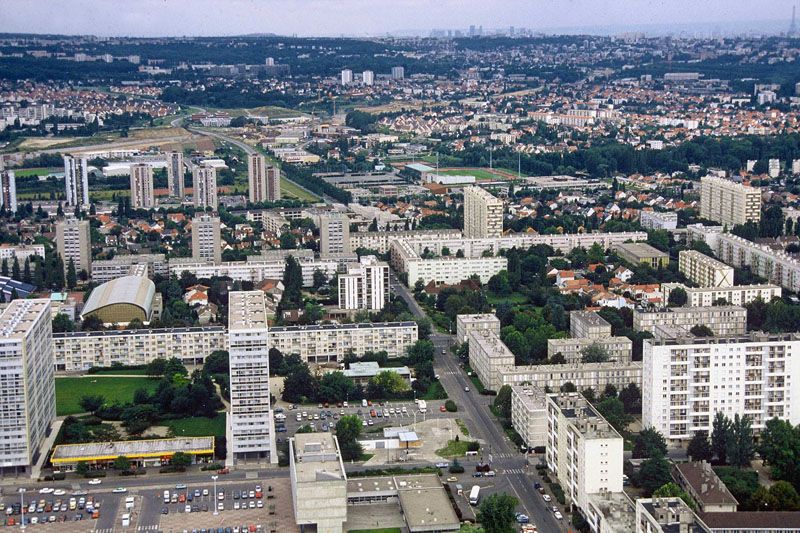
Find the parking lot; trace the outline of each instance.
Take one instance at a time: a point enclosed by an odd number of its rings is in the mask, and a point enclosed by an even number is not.
[[[90,531],[105,524],[111,525],[126,495],[110,493],[111,488],[105,493],[90,493],[86,491],[69,491],[62,489],[55,491],[45,488],[45,492],[29,491],[22,494],[5,495],[0,501],[3,523],[7,526],[18,526],[25,520],[27,526],[43,532],[51,531],[80,532]],[[25,507],[24,515],[21,510],[23,500]]]

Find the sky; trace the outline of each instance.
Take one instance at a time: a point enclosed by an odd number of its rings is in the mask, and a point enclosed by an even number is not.
[[[464,29],[472,25],[483,25],[485,31],[491,28],[526,27],[538,31],[585,29],[589,33],[602,33],[601,27],[613,31],[635,30],[656,32],[668,26],[671,31],[696,31],[699,27],[735,31],[759,30],[780,32],[788,29],[792,6],[800,0],[0,0],[0,32],[76,34],[91,34],[105,36],[202,36],[268,33],[305,36],[376,35],[414,31],[426,32],[432,29]]]

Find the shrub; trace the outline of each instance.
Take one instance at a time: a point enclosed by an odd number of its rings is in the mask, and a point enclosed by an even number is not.
[[[448,471],[449,469],[449,473],[453,474],[457,474],[464,473],[465,470],[463,466],[456,460],[454,460],[450,465]]]
[[[478,451],[480,448],[480,444],[476,441],[470,441],[468,444],[468,451]]]
[[[203,465],[201,468],[202,471],[208,471],[219,470],[225,467],[222,464],[218,463],[211,463],[209,464]]]
[[[454,401],[452,400],[447,400],[445,403],[445,409],[449,412],[457,412],[457,407]]]
[[[564,492],[561,486],[557,483],[551,483],[550,488],[557,501],[562,505],[565,505],[566,501]]]

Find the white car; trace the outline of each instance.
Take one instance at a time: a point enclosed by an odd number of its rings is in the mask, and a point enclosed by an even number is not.
[[[184,512],[187,513],[191,513],[191,505],[187,504],[186,506],[185,504]]]
[[[554,515],[557,520],[561,520],[563,517],[563,515],[559,512],[561,511],[556,511],[554,514]]]
[[[52,493],[56,496],[62,496],[66,494],[66,491],[62,489],[57,489]]]
[[[259,499],[259,500],[256,501],[256,504],[257,508],[263,508],[263,501]]]
[[[254,500],[250,500],[248,505],[250,509],[252,509],[256,508],[256,505]]]
[[[54,490],[53,488],[45,487],[39,490],[39,494],[49,494],[54,492]]]
[[[240,508],[240,503],[239,501],[235,501],[233,505],[233,509],[235,510],[239,510]]]
[[[219,502],[218,505],[218,510],[220,511],[224,511],[224,504],[223,502]]]
[[[202,494],[204,496],[208,496],[209,494],[209,490],[207,489],[203,489]]]
[[[127,489],[123,487],[117,487],[112,490],[112,493],[127,493]]]
[[[464,388],[465,393],[466,392],[470,392],[470,388],[468,386]]]
[[[102,480],[98,478],[94,478],[87,483],[90,485],[100,485],[102,482]]]
[[[543,494],[542,497],[545,502],[549,502],[551,501],[551,497],[547,494]]]

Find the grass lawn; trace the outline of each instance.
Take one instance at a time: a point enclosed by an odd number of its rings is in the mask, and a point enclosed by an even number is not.
[[[401,533],[401,528],[382,528],[380,529],[371,529],[353,530],[349,530],[348,533]]]
[[[464,457],[469,448],[469,441],[463,440],[456,441],[454,440],[450,440],[445,448],[438,449],[435,453],[442,457]]]
[[[501,295],[496,294],[492,292],[487,292],[487,300],[490,304],[495,306],[499,304],[504,303],[512,305],[519,305],[524,304],[528,301],[526,296],[520,293],[513,293],[507,296]]]
[[[57,414],[59,416],[74,414],[84,412],[79,404],[81,397],[89,395],[101,395],[109,402],[119,401],[124,402],[131,402],[135,391],[142,388],[152,391],[156,389],[157,381],[143,377],[106,377],[90,375],[85,377],[57,377],[55,381]]]
[[[64,169],[55,167],[38,167],[36,168],[30,168],[15,170],[15,176],[19,177],[36,176],[43,176],[59,172],[63,173]]]
[[[428,401],[431,400],[439,400],[448,398],[447,394],[440,382],[437,381],[432,383],[421,399]]]
[[[315,202],[319,202],[321,198],[306,191],[293,182],[281,176],[281,194],[295,198],[296,198],[302,201]]]
[[[93,375],[121,375],[142,376],[146,376],[146,369],[136,369],[124,368],[120,369],[108,368],[104,368],[101,370],[96,371]]]
[[[220,412],[215,418],[193,417],[173,420],[169,420],[159,423],[172,429],[176,436],[225,436],[226,432],[226,415]]]
[[[469,431],[465,423],[460,419],[456,419],[455,421],[461,431],[465,436],[469,436]]]

